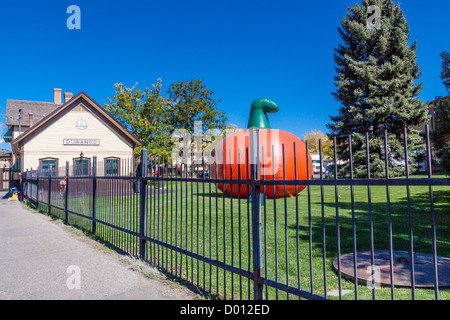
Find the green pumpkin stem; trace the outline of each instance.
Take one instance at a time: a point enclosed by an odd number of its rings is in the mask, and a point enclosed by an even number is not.
[[[248,128],[254,127],[262,129],[271,129],[271,127],[266,113],[274,113],[278,112],[279,108],[277,104],[273,100],[265,98],[261,98],[254,101],[251,106],[249,120],[248,124]]]

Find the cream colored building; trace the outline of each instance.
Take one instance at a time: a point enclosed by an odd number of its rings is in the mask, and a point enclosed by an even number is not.
[[[90,173],[93,157],[97,156],[97,162],[103,166],[106,174],[118,174],[122,163],[134,163],[134,148],[141,145],[140,141],[83,91],[75,96],[68,95],[64,104],[55,103],[54,110],[41,118],[37,123],[33,123],[32,114],[26,126],[22,126],[22,132],[19,136],[18,127],[12,127],[12,151],[17,168],[20,164],[20,171],[33,170],[40,168],[43,174],[61,175],[61,169],[68,163],[70,167],[70,175],[86,175]],[[59,89],[55,89],[55,102],[59,102],[58,97]]]

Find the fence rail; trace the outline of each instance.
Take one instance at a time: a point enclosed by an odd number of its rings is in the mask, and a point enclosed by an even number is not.
[[[367,160],[367,178],[353,177],[352,139],[349,135],[349,174],[339,178],[336,141],[334,145],[333,176],[326,179],[321,169],[319,179],[311,179],[312,168],[306,160],[308,173],[305,179],[299,179],[295,168],[295,179],[287,179],[284,153],[281,168],[285,179],[271,181],[259,164],[260,148],[257,131],[251,131],[249,150],[241,150],[246,156],[244,165],[218,164],[210,159],[221,156],[208,154],[199,161],[181,162],[179,158],[148,157],[144,148],[141,162],[134,163],[130,160],[99,162],[94,158],[88,169],[77,171],[70,164],[53,171],[29,170],[23,174],[22,190],[25,197],[43,211],[59,217],[69,224],[76,225],[128,254],[140,257],[169,274],[192,283],[212,297],[224,299],[429,299],[450,298],[449,292],[439,289],[450,285],[450,267],[444,257],[450,255],[450,177],[432,177],[432,160],[427,126],[425,141],[428,173],[425,177],[410,177],[405,131],[406,178],[389,177],[389,151],[386,131],[384,148],[385,178],[370,177],[370,164]],[[381,261],[387,268],[381,277],[389,282],[378,288],[375,268],[369,271],[365,284],[353,279],[352,274],[359,276],[362,267],[379,265]],[[270,199],[276,188],[282,188],[284,197]],[[301,193],[293,195],[285,190],[301,187],[305,187]],[[233,195],[233,187],[253,196],[249,199],[241,194]],[[430,289],[424,289],[423,283],[429,277],[431,281]],[[422,261],[426,258],[430,268],[424,270]],[[382,250],[388,255],[382,262],[380,256]],[[219,190],[219,185],[229,190],[228,194]],[[367,159],[370,140],[366,138]],[[323,156],[321,151],[319,164],[322,169]],[[402,261],[398,255],[403,252]]]

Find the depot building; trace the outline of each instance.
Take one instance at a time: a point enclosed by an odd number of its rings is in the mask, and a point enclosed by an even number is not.
[[[40,168],[42,174],[58,175],[58,168],[65,167],[68,162],[73,175],[87,175],[92,164],[93,157],[97,156],[97,161],[105,163],[105,170],[113,169],[114,173],[118,174],[120,162],[126,160],[130,163],[134,163],[134,150],[137,146],[141,146],[141,142],[109,113],[85,93],[82,92],[74,96],[70,93],[64,93],[64,103],[62,103],[62,89],[54,89],[54,103],[14,100],[7,100],[7,122],[8,130],[4,137],[5,142],[11,142],[12,156],[12,163],[11,172],[23,172]]]

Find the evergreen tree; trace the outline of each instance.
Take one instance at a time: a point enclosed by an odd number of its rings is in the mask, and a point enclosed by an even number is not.
[[[411,169],[416,170],[415,160],[419,153],[423,153],[420,132],[412,127],[426,121],[428,116],[427,107],[418,97],[423,85],[415,83],[421,74],[420,68],[416,61],[416,43],[409,45],[409,25],[399,5],[390,0],[363,0],[362,6],[357,4],[353,7],[347,7],[349,11],[342,21],[342,27],[338,29],[342,41],[335,50],[335,58],[337,75],[334,82],[336,89],[333,95],[341,104],[338,115],[330,116],[331,122],[328,127],[337,140],[339,159],[348,160],[348,135],[353,134],[353,156],[355,177],[366,177],[367,173],[366,167],[365,134],[370,133],[369,143],[371,172],[371,177],[384,177],[384,129],[388,130],[390,169],[391,177],[405,174],[403,140],[403,128],[408,127],[408,149]],[[369,7],[375,5],[381,11],[381,22],[372,28],[368,23],[373,15]]]
[[[441,78],[443,81],[443,83],[449,93],[450,91],[450,53],[445,51],[441,54],[441,56],[443,60],[442,65],[442,69]]]

